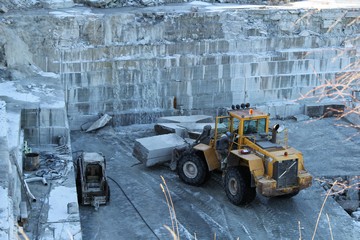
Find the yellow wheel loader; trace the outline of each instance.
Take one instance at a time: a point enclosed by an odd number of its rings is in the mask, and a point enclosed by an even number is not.
[[[220,116],[216,117],[215,129],[211,129],[210,125],[205,127],[202,133],[194,142],[185,147],[174,148],[173,157],[170,167],[177,172],[181,180],[188,184],[197,186],[203,184],[207,179],[211,171],[222,170],[225,192],[230,201],[237,206],[247,204],[254,200],[257,192],[267,197],[281,196],[291,197],[297,194],[300,190],[311,186],[312,176],[305,170],[303,156],[301,152],[287,145],[287,141],[281,145],[277,140],[277,134],[279,130],[279,125],[270,128],[269,114],[250,108],[249,104],[240,104],[232,107],[227,116]]]

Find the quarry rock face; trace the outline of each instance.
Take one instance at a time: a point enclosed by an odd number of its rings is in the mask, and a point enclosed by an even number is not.
[[[7,13],[3,18],[2,28],[11,29],[21,44],[7,43],[2,46],[6,53],[4,59],[9,64],[16,62],[30,63],[45,72],[53,72],[60,75],[60,84],[64,87],[70,126],[74,129],[80,126],[79,117],[93,116],[99,113],[111,113],[115,125],[122,125],[153,122],[158,117],[164,115],[176,115],[182,109],[188,114],[215,114],[214,109],[249,102],[254,106],[295,100],[322,83],[324,79],[334,79],[346,68],[347,73],[358,70],[352,64],[358,60],[357,48],[358,42],[359,24],[348,24],[355,21],[359,12],[355,9],[308,10],[300,9],[275,9],[265,8],[217,10],[216,5],[207,4],[196,5],[197,11],[192,11],[194,4],[185,4],[173,7],[163,6],[160,11],[157,7],[125,10],[77,8],[71,10],[63,9],[33,12],[25,12],[20,19],[16,13]],[[5,49],[9,46],[17,50],[17,46],[23,46],[24,58],[14,57]],[[295,114],[300,114],[302,109],[297,106]]]

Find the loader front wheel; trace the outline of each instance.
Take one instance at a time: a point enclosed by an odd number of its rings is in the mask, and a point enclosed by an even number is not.
[[[182,156],[178,163],[177,170],[179,176],[181,180],[190,185],[198,186],[204,183],[206,180],[209,173],[206,163],[198,156],[194,154],[189,154]]]
[[[249,203],[254,200],[254,199],[256,195],[256,189],[251,187],[251,183],[250,180],[244,171],[242,171],[239,169],[234,167],[230,167],[226,172],[224,185],[226,194],[231,203],[235,205],[244,205]]]

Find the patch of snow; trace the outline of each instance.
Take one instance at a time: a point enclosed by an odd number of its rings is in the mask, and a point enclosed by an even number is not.
[[[58,74],[51,72],[47,72],[39,71],[38,74],[45,77],[55,78],[59,78],[59,74]]]
[[[69,17],[74,16],[74,14],[61,11],[53,11],[48,14],[53,15],[54,15],[54,16],[62,18],[63,17]]]
[[[6,136],[7,132],[7,128],[6,115],[7,117],[6,110],[6,103],[4,101],[0,101],[0,127],[1,125],[0,132],[0,137],[2,137]]]
[[[40,107],[43,108],[65,108],[65,101],[55,101],[57,102],[47,103],[41,103]]]
[[[53,230],[53,235],[52,235],[48,238],[42,238],[42,240],[49,239],[49,240],[58,239],[71,239],[78,240],[82,239],[81,236],[81,232],[80,234],[81,229],[80,222],[74,222],[70,223],[60,223],[50,224],[48,228],[49,229]]]
[[[76,9],[67,10],[61,11],[52,11],[48,13],[51,14],[55,16],[56,17],[62,18],[64,17],[68,17],[81,16],[85,15],[90,16],[101,16],[104,14],[97,14],[90,11],[92,10],[88,9],[86,9],[82,8],[78,10]]]
[[[208,6],[213,5],[211,3],[199,1],[193,1],[188,4],[193,5],[194,5],[201,6],[199,5],[204,6]]]
[[[9,202],[7,190],[8,192],[8,190],[2,187],[0,187],[0,229],[5,230],[5,229],[9,229],[10,225],[9,218],[10,213],[9,212]]]
[[[69,188],[71,187],[59,186],[51,190],[49,198],[49,203],[48,222],[57,222],[67,220],[70,216],[67,212],[67,204],[71,202],[77,202],[76,195],[77,197],[76,189],[75,187]]]
[[[15,100],[17,100],[29,102],[39,102],[39,97],[35,96],[30,93],[20,92],[17,90],[15,85],[14,82],[6,81],[7,82],[0,83],[0,96],[6,96],[11,98]]]
[[[9,149],[15,148],[19,146],[19,139],[20,121],[20,113],[17,113],[7,112],[7,116],[8,132],[7,131],[8,145]]]

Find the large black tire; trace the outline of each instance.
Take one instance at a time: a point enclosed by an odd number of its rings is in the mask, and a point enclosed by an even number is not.
[[[207,165],[205,161],[195,154],[186,154],[181,157],[178,163],[177,170],[177,172],[181,180],[190,185],[199,186],[205,182],[207,180],[209,173]]]
[[[247,203],[251,203],[256,197],[256,187],[251,187],[251,174],[249,168],[243,167],[239,169],[241,170],[240,171],[243,176],[245,180],[246,185],[246,189],[245,202]]]
[[[251,180],[250,173],[246,173],[249,171],[244,169],[234,167],[230,167],[230,168],[226,170],[224,184],[226,194],[231,203],[235,205],[245,205],[251,202],[255,199],[256,195],[256,188],[251,187]]]

